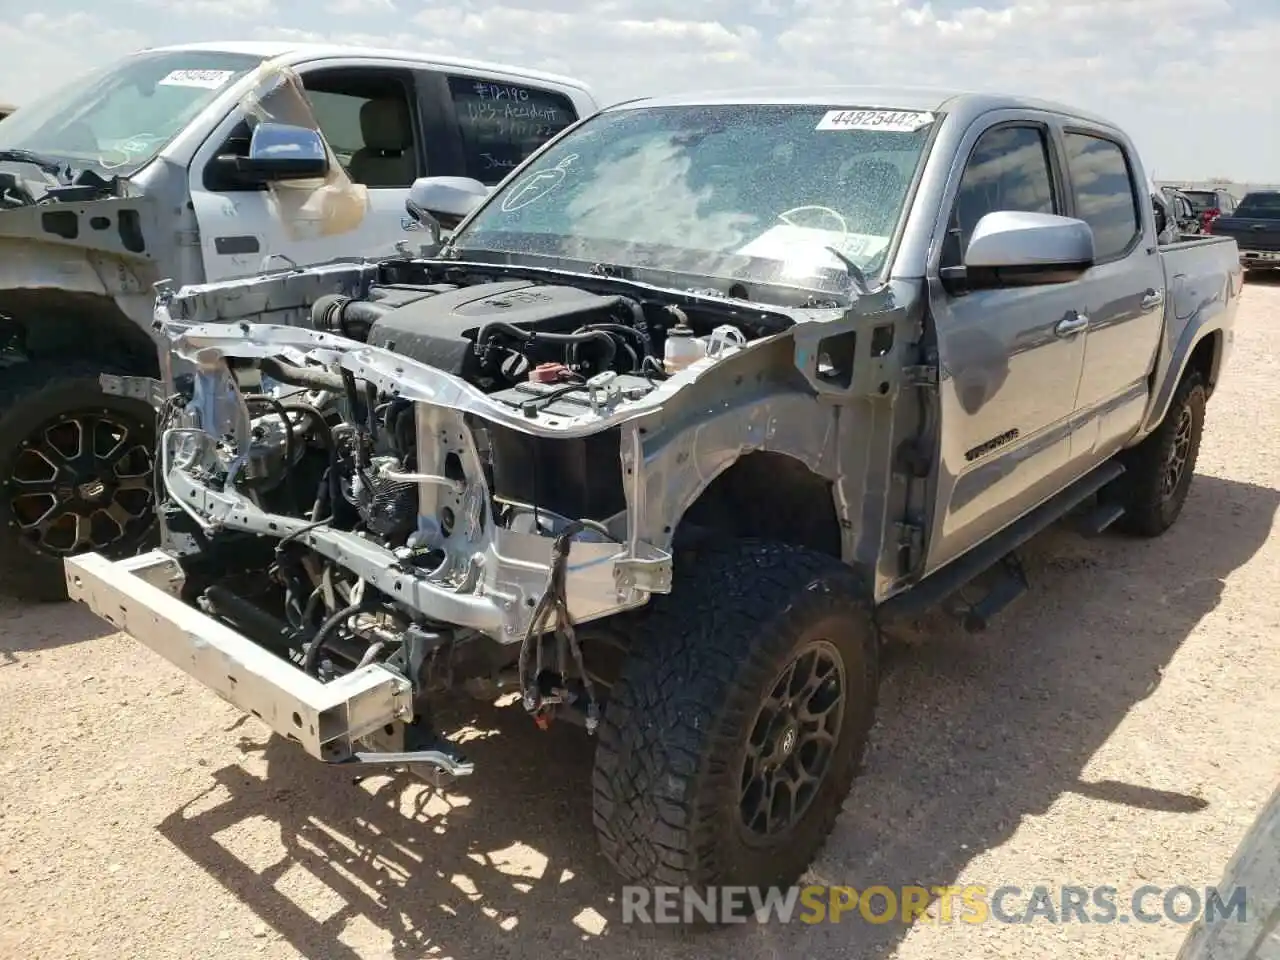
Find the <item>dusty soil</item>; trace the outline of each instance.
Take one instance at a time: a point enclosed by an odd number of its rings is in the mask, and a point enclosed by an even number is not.
[[[362,782],[307,759],[75,605],[0,608],[0,777],[0,955],[18,958],[352,958],[639,957],[840,960],[964,958],[1172,957],[1186,930],[1174,923],[1089,925],[928,923],[753,926],[696,936],[620,925],[616,882],[595,849],[587,788],[592,744],[572,727],[539,734],[519,711],[482,708],[475,714],[474,777],[439,794],[410,778],[373,777]],[[835,884],[1113,885],[1125,896],[1139,885],[1212,884],[1280,776],[1280,647],[1277,642],[1280,539],[1272,535],[1280,492],[1280,401],[1274,388],[1280,341],[1280,287],[1253,281],[1246,290],[1232,368],[1211,405],[1198,476],[1180,524],[1160,541],[1082,540],[1062,529],[1044,534],[1029,550],[1034,589],[986,635],[969,636],[939,619],[893,658],[867,766],[812,877]]]

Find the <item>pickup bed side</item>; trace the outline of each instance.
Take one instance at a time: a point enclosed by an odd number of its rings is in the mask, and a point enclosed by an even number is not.
[[[1157,427],[1164,417],[1174,392],[1185,370],[1192,365],[1197,366],[1210,394],[1232,349],[1234,331],[1231,322],[1234,305],[1241,292],[1243,275],[1235,243],[1228,237],[1196,237],[1162,247],[1160,253],[1167,289],[1163,337],[1155,361],[1150,402],[1141,433],[1145,434]]]

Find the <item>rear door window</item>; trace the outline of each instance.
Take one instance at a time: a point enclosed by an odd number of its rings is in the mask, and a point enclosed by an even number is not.
[[[560,92],[484,78],[450,76],[448,80],[448,89],[463,146],[466,175],[490,186],[495,185],[545,142],[579,119],[571,100]]]
[[[1067,166],[1072,186],[1076,216],[1089,224],[1094,234],[1096,260],[1101,263],[1123,256],[1140,236],[1141,228],[1137,191],[1129,164],[1122,147],[1114,141],[1087,134],[1070,132],[1065,135]]]

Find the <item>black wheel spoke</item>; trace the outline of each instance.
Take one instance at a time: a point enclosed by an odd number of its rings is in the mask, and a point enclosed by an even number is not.
[[[59,485],[57,478],[53,477],[46,479],[25,479],[15,473],[10,483],[14,498],[38,495],[55,496]]]
[[[111,520],[122,533],[134,521],[138,519],[137,515],[132,514],[118,502],[113,502],[100,512]]]

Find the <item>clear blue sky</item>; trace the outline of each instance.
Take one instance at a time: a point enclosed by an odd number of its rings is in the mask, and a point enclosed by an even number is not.
[[[549,69],[582,77],[606,100],[684,89],[778,83],[883,83],[1007,90],[1064,100],[1101,113],[1124,125],[1142,148],[1147,166],[1161,179],[1223,177],[1239,181],[1280,181],[1280,0],[834,0],[406,0],[99,0],[90,7],[79,0],[44,0],[0,21],[0,100],[21,104],[102,61],[144,46],[197,40],[295,38],[418,48]]]

